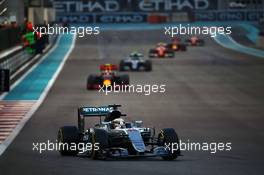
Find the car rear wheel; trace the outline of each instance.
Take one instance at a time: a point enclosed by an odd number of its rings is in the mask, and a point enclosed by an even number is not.
[[[181,51],[186,51],[187,49],[186,45],[184,44],[182,44],[181,47]]]
[[[103,159],[105,158],[103,154],[103,150],[109,148],[108,134],[105,130],[99,129],[94,129],[94,132],[91,133],[92,143],[92,145],[91,158],[95,160],[96,159]]]
[[[92,90],[94,85],[95,83],[96,85],[97,80],[97,76],[95,75],[90,75],[87,80],[87,90]]]
[[[166,52],[170,55],[167,57],[171,58],[174,58],[175,56],[175,54],[173,50],[169,50]]]
[[[146,60],[145,65],[145,70],[148,71],[152,71],[152,62],[150,60]]]
[[[78,128],[74,126],[64,126],[59,129],[58,133],[59,151],[62,156],[75,156],[77,155],[79,150],[77,148],[80,141],[80,136]],[[76,149],[72,149],[70,148],[76,148]],[[73,146],[74,144],[75,146],[75,147]]]
[[[154,58],[156,56],[152,55],[157,53],[158,52],[154,49],[150,49],[149,52],[149,58]]]
[[[119,66],[119,71],[125,71],[125,62],[122,60],[121,59]]]
[[[205,44],[204,40],[201,39],[200,42],[200,46],[204,46]]]
[[[130,79],[129,81],[129,76],[127,75],[121,75],[120,78],[120,84],[125,85],[129,85]]]
[[[173,160],[177,158],[180,154],[179,144],[179,140],[178,136],[173,128],[166,128],[161,130],[158,136],[158,146],[164,146],[165,148],[165,149],[167,148],[166,145],[169,146],[167,145],[177,144],[178,148],[177,150],[165,150],[168,151],[168,155],[161,157],[165,160]]]

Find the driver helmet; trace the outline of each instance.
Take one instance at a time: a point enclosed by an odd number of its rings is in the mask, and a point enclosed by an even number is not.
[[[115,129],[119,129],[124,128],[125,124],[125,121],[121,118],[116,118],[118,119],[114,119],[112,122],[114,130]]]
[[[156,45],[158,46],[163,46],[163,47],[167,45],[165,44],[167,43],[161,42]]]

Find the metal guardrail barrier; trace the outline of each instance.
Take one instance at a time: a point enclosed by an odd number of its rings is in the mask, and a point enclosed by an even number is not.
[[[25,63],[31,59],[34,55],[27,53],[25,49],[21,48],[21,49],[5,57],[0,60],[0,68],[3,69],[8,69],[10,70],[10,74],[14,73],[17,70]]]
[[[29,54],[24,48],[22,48],[10,54],[5,57],[0,59],[0,69],[9,69],[11,75],[15,72],[22,66],[36,55]],[[57,36],[55,35],[49,35],[49,43],[52,44],[54,43]]]
[[[0,92],[5,92],[10,90],[10,71],[7,69],[0,69]]]
[[[21,71],[17,71],[22,67],[23,69],[27,69],[33,65],[38,59],[34,60],[35,61],[25,68],[23,66],[25,65],[33,59],[36,55],[37,54],[31,54],[26,51],[26,49],[21,47],[21,49],[19,49],[11,53],[0,59],[0,70],[8,70],[9,72],[10,77],[12,77],[13,74],[18,74],[15,72],[19,72]],[[57,35],[49,35],[49,44],[46,48],[46,50],[49,50],[51,46],[52,45],[54,44],[57,38]],[[26,70],[23,70],[22,73],[23,74]],[[10,81],[12,81],[12,78],[10,78]],[[44,53],[48,51],[45,51],[44,49]],[[18,77],[14,78],[15,79]]]

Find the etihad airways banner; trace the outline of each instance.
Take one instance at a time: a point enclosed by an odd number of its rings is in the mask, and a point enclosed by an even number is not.
[[[53,5],[55,9],[57,14],[74,13],[95,13],[104,12],[102,13],[111,12],[173,12],[178,11],[201,10],[216,10],[217,8],[218,0],[54,0]]]
[[[253,11],[243,11],[236,10],[232,11],[208,11],[204,12],[204,11],[195,12],[195,20],[200,21],[258,21],[264,17],[264,10],[260,11],[255,10]]]
[[[198,10],[200,11],[213,10],[217,9],[218,0],[54,0],[53,5],[56,12],[56,21],[67,21],[73,23],[75,22],[80,23],[139,23],[146,22],[148,14],[155,12],[160,13],[170,13],[186,11],[194,11]]]

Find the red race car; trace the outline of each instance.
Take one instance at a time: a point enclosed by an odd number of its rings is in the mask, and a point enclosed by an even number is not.
[[[118,69],[117,65],[107,64],[105,64],[100,66],[101,73],[99,75],[91,74],[87,79],[87,90],[97,90],[101,88],[102,87],[107,88],[108,86],[119,85],[129,85],[129,76],[125,74],[126,75],[118,75],[116,71],[118,70]]]
[[[182,43],[180,38],[173,38],[171,43],[167,44],[167,48],[170,49],[172,49],[174,51],[186,51],[187,49],[187,47],[185,43]]]
[[[149,57],[152,58],[174,58],[175,55],[173,50],[167,47],[167,44],[163,43],[158,43],[155,49],[150,49],[149,52]]]
[[[194,46],[204,46],[204,40],[199,38],[195,36],[191,37],[190,39],[186,39],[185,41],[187,45]]]

